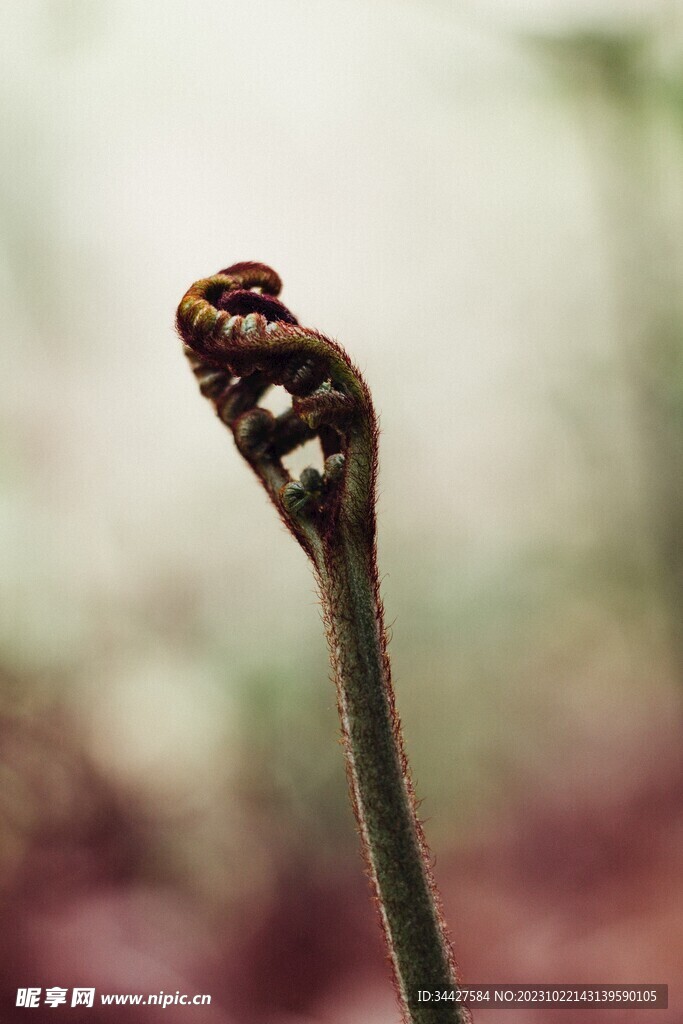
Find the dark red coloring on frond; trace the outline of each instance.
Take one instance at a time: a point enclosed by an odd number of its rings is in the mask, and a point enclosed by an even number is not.
[[[267,322],[282,322],[297,325],[298,321],[282,302],[274,297],[243,289],[224,290],[215,302],[216,308],[224,311],[233,316],[246,316],[251,313],[257,313],[263,316]]]

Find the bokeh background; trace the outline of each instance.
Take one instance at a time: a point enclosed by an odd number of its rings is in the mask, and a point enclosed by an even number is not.
[[[638,1021],[683,1022],[682,453],[683,5],[652,0],[487,0],[456,5],[442,0],[255,0],[251,3],[111,0],[12,0],[4,5],[1,46],[0,279],[4,339],[0,351],[0,600],[1,1020],[25,1019],[14,1006],[17,986],[96,986],[99,992],[211,993],[211,1008],[83,1009],[83,1020],[207,1021],[211,1024],[394,1024],[398,1016],[348,807],[335,699],[310,569],[196,388],[173,330],[174,308],[191,282],[237,260],[266,261],[284,277],[283,299],[304,322],[342,341],[367,376],[381,417],[380,558],[399,710],[457,956],[469,982],[670,983],[670,1010],[629,1015]],[[566,1010],[485,1014],[490,1024],[587,1020]]]

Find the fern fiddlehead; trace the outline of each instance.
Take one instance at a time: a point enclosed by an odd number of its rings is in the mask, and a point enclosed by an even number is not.
[[[375,532],[375,493],[378,429],[370,393],[360,373],[339,344],[302,325],[279,300],[280,280],[273,270],[259,263],[239,263],[191,286],[178,307],[177,326],[202,393],[213,402],[220,419],[231,429],[239,451],[257,475],[281,517],[312,561],[322,601],[326,632],[336,684],[350,790],[404,1019],[411,1024],[464,1024],[471,1020],[469,1011],[452,1003],[419,1004],[417,991],[457,984],[457,970],[429,863],[429,856],[415,804],[393,693],[377,571]],[[323,474],[309,467],[294,481],[283,464],[283,457],[312,438],[319,438],[324,460]],[[292,397],[291,408],[277,417],[257,403],[273,385],[283,387]]]

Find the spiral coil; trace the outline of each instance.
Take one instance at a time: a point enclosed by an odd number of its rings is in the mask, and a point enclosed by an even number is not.
[[[202,394],[212,402],[221,421],[231,429],[239,451],[255,471],[290,529],[310,552],[312,536],[333,529],[343,514],[349,526],[374,531],[374,492],[377,458],[377,426],[369,391],[357,368],[338,344],[317,331],[303,327],[279,299],[281,280],[272,269],[260,263],[242,262],[193,284],[181,301],[177,315],[177,326]],[[295,481],[281,460],[314,437],[319,439],[325,464],[322,475],[308,469]],[[282,386],[292,397],[291,407],[277,417],[258,403],[272,386]]]

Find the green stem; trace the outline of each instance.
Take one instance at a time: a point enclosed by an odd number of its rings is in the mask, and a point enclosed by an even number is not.
[[[348,775],[365,854],[374,887],[406,1021],[417,1024],[464,1024],[472,1019],[467,1010],[448,1002],[437,1005],[418,1004],[417,991],[457,985],[456,969],[428,862],[428,853],[416,814],[394,701],[372,541],[342,529],[318,550],[315,558],[324,609],[331,660],[335,674],[346,755]]]
[[[283,520],[314,563],[322,597],[332,664],[335,672],[350,786],[368,868],[372,879],[406,1024],[469,1024],[470,1012],[450,1001],[418,1003],[418,992],[458,985],[458,976],[429,865],[429,855],[419,822],[394,703],[375,556],[375,489],[378,430],[370,393],[354,364],[336,342],[298,325],[284,305],[274,299],[281,285],[277,274],[262,264],[239,263],[190,287],[178,309],[178,326],[203,394],[211,398],[221,419],[232,429],[239,450],[260,479]],[[282,456],[317,434],[326,463],[322,475],[310,467],[295,482],[282,464]],[[270,385],[282,385],[293,395],[291,412],[276,418],[256,403]],[[259,287],[263,292],[251,294],[245,307],[245,290]]]

